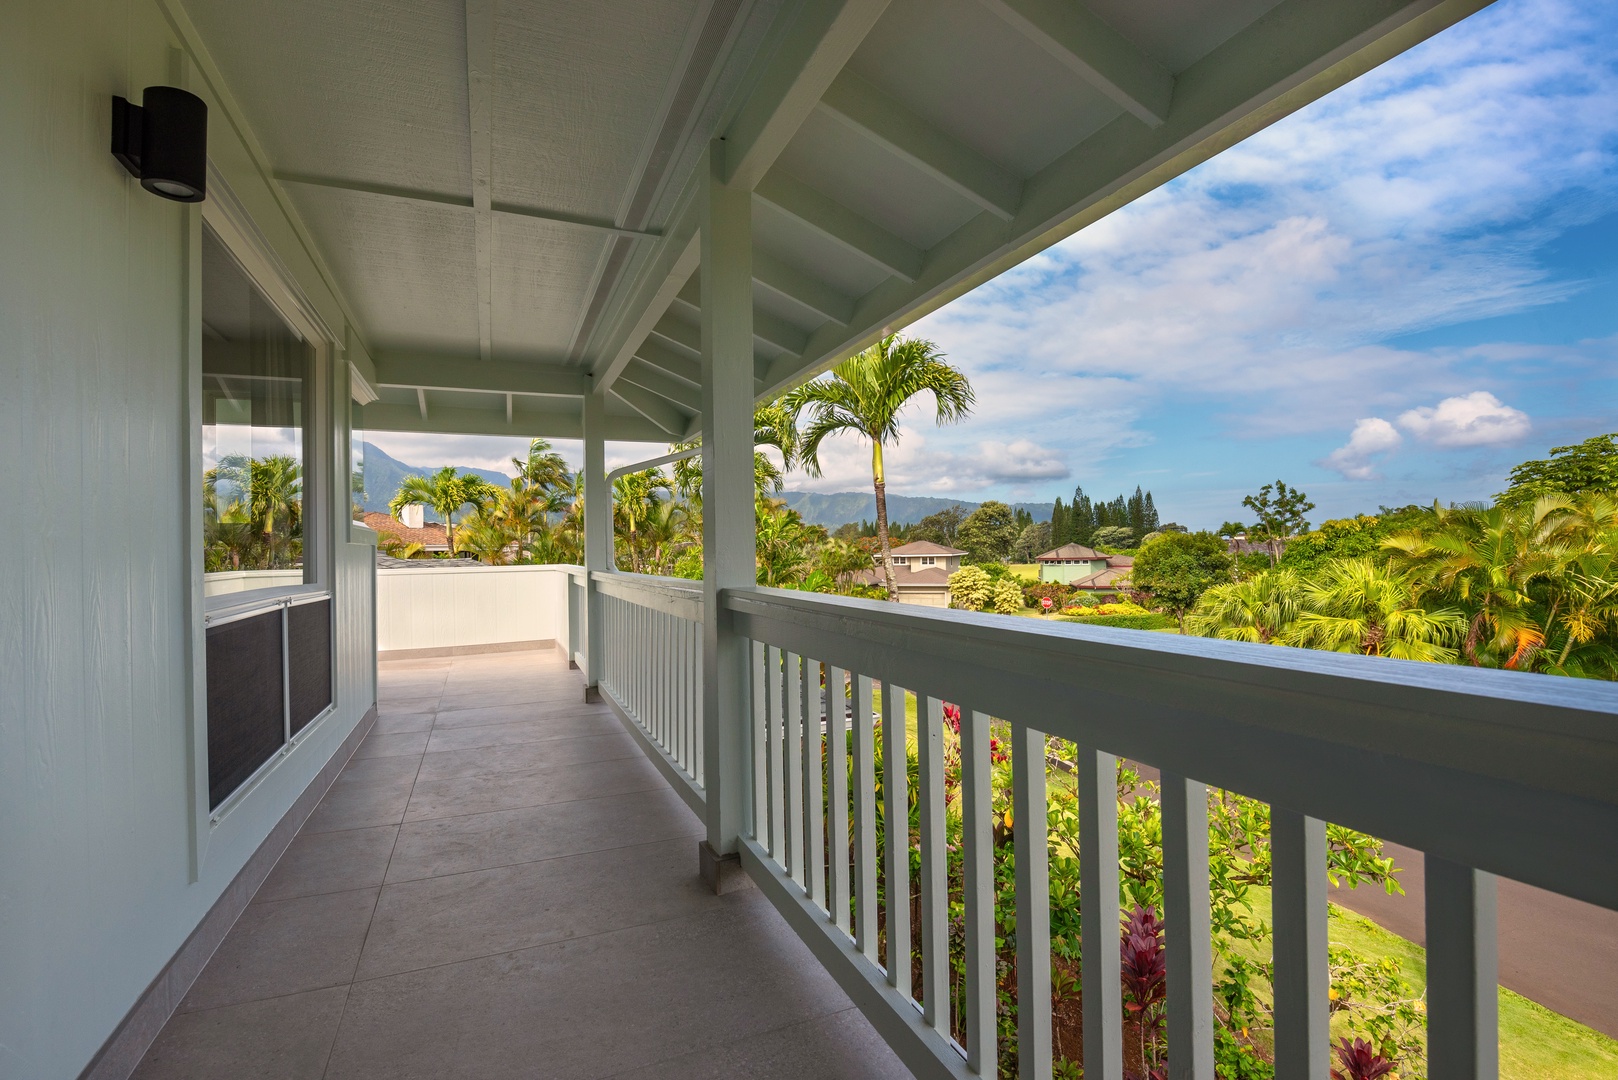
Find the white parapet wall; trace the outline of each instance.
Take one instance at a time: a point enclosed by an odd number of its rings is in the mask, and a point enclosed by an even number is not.
[[[377,570],[377,649],[381,654],[422,650],[438,650],[566,640],[568,614],[567,568],[559,566],[464,566],[440,567],[427,566]]]

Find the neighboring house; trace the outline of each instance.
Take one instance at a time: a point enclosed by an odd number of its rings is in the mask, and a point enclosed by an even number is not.
[[[1109,557],[1086,546],[1069,543],[1037,556],[1035,561],[1038,565],[1040,581],[1070,584],[1107,570],[1109,566]]]
[[[1226,540],[1227,550],[1233,556],[1256,554],[1270,555],[1276,559],[1284,552],[1291,538],[1282,538],[1274,541],[1275,549],[1272,554],[1271,542],[1266,542],[1250,540],[1246,534],[1239,534]]]
[[[948,577],[960,569],[965,552],[926,541],[915,541],[892,549],[895,579],[900,603],[936,607],[949,607]],[[879,562],[873,569],[857,572],[852,579],[856,584],[885,586],[885,579]]]
[[[361,522],[381,536],[397,537],[404,544],[419,543],[428,554],[444,553],[448,551],[447,531],[443,524],[434,522],[423,522],[422,508],[418,503],[404,507],[404,522],[382,512],[365,512]]]
[[[1076,590],[1091,592],[1116,592],[1129,587],[1129,577],[1132,570],[1133,556],[1123,555],[1104,556],[1106,567],[1086,577],[1070,581],[1069,584]]]

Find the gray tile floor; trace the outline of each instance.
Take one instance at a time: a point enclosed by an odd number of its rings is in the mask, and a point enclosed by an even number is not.
[[[582,704],[581,682],[556,652],[526,652],[381,664],[378,722],[218,951],[139,1067],[141,1080],[164,1078],[604,1078],[883,1078],[909,1075],[756,889],[713,897],[696,877],[698,821],[668,787],[606,706]]]

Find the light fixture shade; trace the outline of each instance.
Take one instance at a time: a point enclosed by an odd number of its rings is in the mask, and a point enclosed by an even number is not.
[[[134,175],[140,179],[143,187],[161,197],[182,202],[200,202],[206,198],[207,134],[207,106],[199,97],[174,87],[154,86],[146,88],[139,108],[118,97],[113,98],[112,153]]]

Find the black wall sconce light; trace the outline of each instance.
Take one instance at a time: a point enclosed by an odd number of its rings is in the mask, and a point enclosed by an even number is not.
[[[164,198],[184,202],[202,202],[205,198],[207,105],[195,95],[174,87],[154,86],[145,88],[140,107],[117,95],[112,98],[112,153],[147,190]]]

